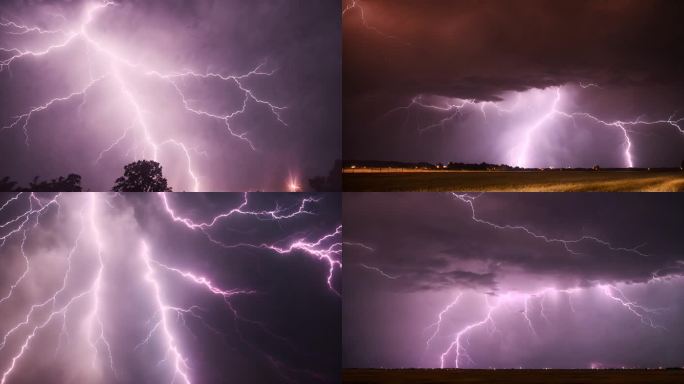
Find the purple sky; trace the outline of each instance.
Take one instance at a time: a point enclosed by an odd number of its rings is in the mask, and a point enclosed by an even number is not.
[[[459,195],[428,193],[356,193],[344,195],[345,254],[343,316],[343,367],[358,367],[565,368],[684,366],[684,296],[684,242],[682,235],[684,199],[674,194],[509,194]]]
[[[0,383],[58,382],[63,383],[215,383],[228,381],[245,383],[338,382],[340,371],[340,271],[341,265],[340,196],[335,194],[201,194],[126,194],[82,193],[19,195],[5,193],[0,199]]]
[[[419,1],[345,0],[343,19],[343,137],[344,159],[480,163],[484,162],[536,167],[600,166],[609,167],[678,167],[684,158],[684,117],[682,107],[684,78],[681,72],[684,4],[680,1],[663,0],[643,1],[616,0],[598,1],[533,0],[524,2],[489,0],[429,0]]]
[[[340,154],[340,3],[333,1],[320,2],[281,0],[255,2],[233,1],[118,1],[111,3],[92,1],[29,1],[4,1],[0,7],[0,127],[0,174],[25,184],[36,176],[51,178],[70,173],[82,174],[84,188],[96,191],[109,191],[124,167],[135,159],[158,159],[174,191],[204,191],[287,190],[291,179],[306,188],[309,176],[326,175]]]

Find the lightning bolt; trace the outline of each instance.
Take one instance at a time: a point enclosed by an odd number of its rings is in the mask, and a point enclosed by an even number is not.
[[[548,311],[546,301],[558,295],[566,296],[568,308],[573,314],[577,313],[572,297],[580,293],[598,294],[608,299],[623,309],[642,324],[655,330],[666,332],[666,328],[656,322],[656,316],[664,312],[667,308],[650,308],[628,298],[618,283],[612,284],[594,282],[590,285],[565,288],[553,287],[546,287],[530,292],[514,290],[484,293],[473,290],[473,294],[484,299],[485,311],[482,316],[458,326],[456,330],[450,330],[445,324],[463,301],[464,293],[459,292],[438,311],[436,320],[425,327],[425,331],[431,331],[425,341],[425,349],[426,353],[446,338],[449,342],[444,346],[440,347],[438,364],[442,369],[452,365],[461,369],[467,362],[475,363],[469,351],[469,339],[482,329],[489,329],[491,334],[502,332],[496,326],[495,320],[506,315],[505,308],[519,308],[515,313],[534,338],[542,338],[544,328],[539,326],[538,321],[542,320],[551,325],[554,319]],[[639,247],[629,248],[616,246],[605,240],[594,236],[584,236],[568,239],[554,238],[537,232],[523,225],[500,224],[485,219],[478,215],[475,201],[485,194],[473,195],[452,193],[453,198],[465,204],[469,208],[472,221],[480,225],[485,225],[499,231],[512,231],[549,244],[562,246],[568,253],[575,255],[579,254],[576,248],[579,243],[590,242],[610,252],[624,252],[643,257],[649,255],[640,251]],[[684,262],[678,259],[671,269],[677,273],[665,278],[655,272],[652,278],[643,283],[629,285],[643,286],[656,283],[669,283],[670,279],[681,278],[681,266]],[[384,279],[393,280],[399,277],[386,272],[381,266],[371,266],[359,262],[361,267],[376,273],[375,275]],[[472,308],[460,310],[459,313],[472,313]]]
[[[355,11],[358,13],[359,17],[364,28],[375,33],[380,36],[384,38],[394,40],[399,42],[398,37],[384,32],[369,23],[366,15],[366,11],[363,6],[361,0],[347,0],[347,3],[342,10],[342,17],[348,16],[350,14]],[[402,44],[409,45],[404,43]]]
[[[59,41],[39,50],[28,50],[17,48],[0,48],[0,52],[8,53],[9,57],[0,60],[0,72],[11,69],[12,65],[26,58],[48,59],[51,53],[76,44],[84,44],[89,65],[90,80],[79,89],[63,96],[54,97],[13,117],[11,121],[0,128],[0,132],[17,128],[23,129],[27,149],[30,144],[30,121],[36,114],[45,113],[60,104],[68,104],[80,99],[78,107],[79,115],[86,102],[87,93],[97,87],[110,86],[124,99],[127,105],[123,106],[130,118],[130,124],[121,135],[102,149],[94,160],[95,165],[116,148],[128,144],[126,155],[133,154],[133,160],[148,158],[157,161],[166,148],[174,149],[187,165],[186,174],[191,183],[188,187],[194,191],[202,190],[201,177],[196,168],[197,161],[190,153],[191,145],[179,138],[168,138],[168,132],[150,122],[150,112],[140,95],[146,95],[136,84],[138,78],[151,78],[166,84],[177,96],[178,102],[185,112],[201,120],[216,121],[225,126],[228,135],[250,147],[253,152],[259,150],[246,132],[237,132],[231,125],[231,121],[246,113],[249,105],[255,105],[266,109],[280,125],[287,126],[282,114],[285,108],[259,96],[245,83],[249,79],[274,76],[277,70],[265,70],[267,62],[263,61],[245,74],[227,74],[187,70],[167,72],[138,63],[117,52],[96,38],[89,32],[99,15],[107,10],[118,6],[115,2],[108,1],[89,5],[75,27],[65,30],[46,30],[7,20],[0,24],[5,29],[10,28],[8,33],[24,35],[45,34],[64,36]],[[242,106],[227,112],[213,112],[191,101],[184,90],[184,84],[191,80],[220,82],[230,85],[243,94]],[[100,67],[94,67],[95,58],[107,64]]]
[[[467,335],[471,331],[492,322],[492,315],[497,306],[491,306],[487,299],[487,312],[484,318],[474,323],[468,325],[456,333],[453,341],[445,351],[440,356],[440,368],[445,368],[445,360],[449,353],[455,351],[456,355],[455,360],[455,364],[456,368],[459,368],[459,363],[461,356],[470,358],[463,346],[463,337]]]
[[[586,112],[571,112],[563,111],[560,107],[563,96],[563,86],[552,87],[553,98],[552,102],[546,111],[522,128],[523,134],[518,136],[518,140],[511,146],[512,157],[510,161],[511,165],[526,167],[531,167],[530,155],[533,149],[533,144],[540,130],[547,128],[557,118],[568,119],[577,124],[582,121],[588,121],[609,128],[618,130],[624,139],[623,157],[626,167],[633,168],[635,163],[632,151],[633,145],[630,134],[634,128],[645,126],[669,126],[684,134],[684,129],[681,125],[684,121],[684,117],[678,118],[673,114],[667,118],[648,120],[638,118],[634,120],[606,120]],[[482,102],[470,99],[435,97],[440,102],[430,102],[426,95],[415,96],[408,105],[397,107],[387,112],[384,117],[403,110],[406,114],[405,125],[408,120],[412,111],[418,109],[429,111],[446,116],[433,123],[418,128],[421,133],[435,128],[444,127],[470,109],[477,109],[482,113],[484,120],[487,120],[486,108],[494,108],[499,114],[514,114],[521,104],[521,98],[525,92],[515,92],[516,102],[507,108],[505,100],[498,102],[486,101]],[[585,89],[593,87],[600,88],[597,84],[590,83],[579,83],[580,88]]]
[[[439,312],[437,321],[429,325],[427,329],[433,328],[434,326],[435,330],[427,340],[426,343],[426,348],[429,348],[430,344],[434,338],[438,335],[441,329],[442,323],[444,317],[460,300],[462,296],[462,293],[458,293],[454,300],[446,306]]]
[[[475,206],[475,200],[479,198],[485,194],[471,195],[466,194],[452,193],[453,197],[467,205],[471,212],[471,219],[477,223],[487,225],[498,230],[508,230],[521,232],[531,237],[545,242],[551,244],[559,244],[568,252],[574,255],[579,255],[580,253],[571,247],[576,246],[583,242],[590,242],[601,246],[613,252],[626,252],[644,257],[648,257],[649,255],[639,250],[644,244],[630,248],[614,246],[609,242],[594,236],[585,235],[572,239],[562,239],[550,237],[545,235],[536,233],[527,227],[522,225],[502,225],[480,218],[477,214]]]
[[[160,285],[155,278],[155,274],[146,244],[143,243],[141,255],[146,268],[145,278],[151,284],[153,288],[156,306],[160,314],[160,321],[159,321],[167,347],[167,352],[171,355],[174,372],[172,383],[177,377],[181,377],[183,383],[190,384],[190,380],[186,371],[188,368],[186,360],[181,353],[170,328],[168,316],[168,310],[173,308],[167,306],[164,302],[161,296],[161,289]],[[157,328],[156,326],[153,330]]]
[[[114,307],[111,294],[117,290],[111,269],[119,263],[109,234],[114,228],[102,218],[106,213],[120,211],[115,202],[122,194],[57,194],[47,199],[35,193],[17,193],[0,204],[0,212],[6,215],[9,208],[22,209],[0,224],[0,251],[16,240],[19,253],[25,262],[25,267],[11,283],[9,289],[2,287],[3,297],[0,308],[23,294],[20,290],[29,289],[26,282],[43,267],[32,264],[33,256],[25,247],[31,240],[31,234],[41,227],[41,217],[60,215],[60,208],[68,198],[70,208],[76,203],[81,206],[76,235],[71,240],[57,271],[60,283],[44,297],[37,300],[7,319],[12,324],[0,334],[0,352],[11,353],[8,362],[0,362],[1,384],[9,383],[22,365],[30,361],[30,352],[38,338],[61,323],[56,353],[67,339],[68,344],[82,343],[92,358],[90,368],[96,375],[111,374],[116,381],[121,376],[117,360],[118,352],[112,336],[117,326],[106,313]],[[232,302],[233,298],[260,294],[255,289],[227,288],[210,277],[157,259],[149,242],[141,235],[138,240],[139,250],[131,281],[139,280],[147,288],[137,293],[151,304],[152,320],[147,322],[146,336],[132,351],[159,343],[163,346],[163,358],[157,362],[157,367],[163,367],[170,383],[193,384],[196,367],[183,349],[181,324],[186,326],[186,318],[196,320],[209,331],[221,336],[227,335],[203,319],[202,312],[207,311],[197,304],[174,304],[180,299],[168,286],[169,282],[192,288],[223,302],[227,313],[235,319],[235,332],[241,342],[261,355],[266,363],[285,381],[294,382],[302,375],[321,378],[318,373],[292,367],[250,341],[241,330],[246,327],[256,330],[300,353],[293,343],[269,329],[266,324],[243,315]],[[189,230],[207,233],[222,221],[234,217],[252,218],[258,221],[272,221],[277,223],[316,213],[312,206],[319,198],[305,197],[296,205],[263,210],[251,210],[248,193],[243,195],[244,201],[236,207],[205,222],[195,222],[177,215],[170,206],[168,197],[160,193],[160,212],[165,213],[171,222],[177,222]],[[249,246],[281,254],[304,254],[326,263],[330,267],[327,282],[328,288],[337,294],[333,286],[333,273],[341,266],[341,226],[337,226],[333,231],[310,240],[302,237],[285,239],[288,243],[224,244],[227,248]],[[78,320],[71,312],[78,307],[84,309],[84,316]],[[70,329],[80,329],[77,337]]]
[[[363,268],[379,273],[380,275],[389,279],[397,279],[401,277],[402,276],[396,275],[392,275],[375,266],[370,266],[366,264],[362,263],[358,264]]]
[[[628,311],[639,319],[643,324],[655,329],[665,330],[665,328],[657,324],[650,315],[659,313],[660,310],[647,308],[625,298],[624,293],[614,285],[598,285],[594,287],[582,288],[578,287],[566,289],[552,288],[545,288],[539,291],[531,293],[509,292],[497,296],[494,305],[490,301],[487,294],[483,294],[486,304],[486,312],[484,317],[467,324],[454,333],[451,338],[452,340],[440,355],[440,367],[445,369],[449,355],[454,355],[454,366],[458,368],[462,367],[462,358],[474,362],[469,354],[466,341],[470,333],[489,324],[495,328],[494,317],[496,313],[504,304],[521,303],[523,307],[520,313],[523,320],[533,336],[540,337],[534,326],[533,320],[530,316],[530,301],[537,298],[540,303],[539,317],[544,318],[548,323],[549,319],[544,313],[543,301],[546,296],[561,293],[565,294],[570,298],[574,293],[599,289],[597,290],[610,299],[617,302]],[[432,326],[441,324],[444,316],[457,304],[460,294],[457,299],[445,306],[438,315],[438,322],[432,324]],[[439,334],[439,327],[430,337],[426,345],[429,347],[430,343]],[[574,314],[575,310],[569,300],[570,308]]]
[[[343,244],[341,240],[342,226],[337,226],[334,230],[315,239],[298,238],[284,246],[280,242],[272,243],[226,243],[215,239],[211,234],[210,230],[219,223],[232,217],[240,215],[253,217],[258,220],[279,221],[293,219],[303,215],[310,215],[315,214],[306,207],[320,200],[314,197],[302,198],[297,206],[285,208],[277,207],[267,210],[252,210],[248,209],[249,201],[249,194],[244,192],[242,201],[238,206],[221,213],[206,221],[196,222],[189,218],[178,215],[169,203],[167,194],[159,193],[165,209],[172,220],[183,225],[189,229],[201,231],[212,243],[225,248],[245,247],[270,250],[280,255],[285,255],[300,252],[324,262],[328,265],[329,271],[326,279],[328,288],[339,295],[333,286],[334,275],[335,271],[342,268],[341,256]]]

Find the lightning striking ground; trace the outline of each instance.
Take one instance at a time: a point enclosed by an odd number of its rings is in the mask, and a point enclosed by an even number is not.
[[[569,239],[559,239],[536,233],[524,225],[511,225],[507,224],[503,225],[494,223],[481,218],[477,214],[475,206],[475,200],[485,195],[483,193],[476,195],[453,193],[451,195],[468,206],[471,212],[471,217],[474,222],[487,225],[498,230],[510,230],[522,232],[536,239],[538,239],[550,244],[559,244],[568,252],[574,255],[580,254],[578,250],[573,250],[572,246],[576,246],[583,242],[590,242],[599,245],[612,252],[623,252],[630,253],[645,257],[648,257],[649,255],[639,250],[644,244],[629,248],[616,246],[605,240],[594,236],[585,235]]]
[[[465,368],[483,365],[484,361],[476,361],[471,351],[471,344],[476,340],[486,343],[496,335],[500,335],[502,340],[513,338],[512,332],[526,331],[533,342],[543,340],[558,321],[564,321],[562,311],[566,310],[574,316],[581,315],[580,311],[585,311],[584,303],[595,303],[598,299],[607,308],[614,306],[634,321],[634,326],[644,326],[655,332],[669,332],[660,318],[671,308],[656,308],[648,306],[628,297],[627,289],[636,290],[646,289],[650,286],[669,283],[674,279],[681,279],[681,259],[672,268],[672,276],[661,278],[659,271],[653,272],[653,277],[643,282],[609,283],[598,280],[587,281],[584,285],[554,286],[547,284],[541,288],[517,289],[494,288],[486,293],[475,289],[461,288],[438,311],[433,322],[423,329],[429,332],[424,342],[425,352],[435,356],[435,365],[441,368]],[[561,247],[571,258],[584,254],[579,245],[586,242],[593,245],[592,252],[596,258],[607,252],[634,256],[641,260],[654,256],[639,249],[644,245],[636,247],[621,247],[599,237],[585,235],[567,238],[556,238],[540,233],[527,224],[502,224],[483,218],[477,209],[477,200],[486,194],[475,195],[452,193],[455,201],[463,203],[469,211],[470,220],[476,225],[496,231],[509,231],[553,247]],[[394,281],[398,276],[378,266],[359,265],[380,278]],[[483,304],[474,307],[463,302],[473,300]],[[483,339],[482,330],[489,330],[489,339]],[[508,329],[512,323],[519,327],[512,331]],[[507,328],[500,327],[500,323],[507,323]],[[557,297],[564,297],[568,300],[558,301]]]
[[[553,129],[552,125],[555,119],[569,119],[577,126],[583,122],[589,122],[607,128],[616,129],[622,137],[622,155],[625,167],[634,168],[636,162],[634,158],[631,134],[639,127],[658,126],[666,126],[676,129],[679,133],[684,134],[682,124],[684,117],[678,117],[674,114],[665,118],[656,119],[608,120],[587,112],[579,111],[564,111],[561,106],[565,89],[573,84],[567,84],[549,88],[550,105],[541,111],[536,117],[532,117],[530,121],[519,126],[505,127],[509,129],[516,129],[513,141],[509,146],[509,156],[508,161],[510,165],[526,168],[533,166],[532,156],[535,151],[535,142],[541,135],[543,130]],[[414,97],[408,105],[397,107],[387,112],[385,116],[402,111],[406,113],[406,124],[412,111],[420,109],[445,116],[433,123],[418,127],[420,133],[437,128],[444,128],[471,109],[476,110],[487,120],[487,109],[492,108],[499,114],[508,114],[513,115],[527,105],[522,100],[529,91],[515,92],[516,98],[514,104],[508,105],[507,100],[497,101],[479,101],[471,99],[465,99],[420,95]],[[593,87],[600,88],[597,84],[590,83],[579,83],[579,89],[585,89]]]
[[[165,71],[134,60],[100,41],[93,33],[98,17],[121,6],[114,2],[107,1],[88,5],[84,10],[82,17],[71,25],[67,25],[68,17],[60,16],[66,23],[58,30],[44,30],[38,27],[23,24],[18,21],[5,20],[0,23],[0,30],[8,34],[34,37],[50,36],[39,49],[27,49],[16,47],[0,47],[0,52],[8,55],[0,60],[0,72],[10,72],[13,66],[29,59],[47,61],[56,52],[77,45],[85,45],[90,79],[75,90],[39,103],[16,115],[0,127],[0,133],[16,128],[23,130],[27,150],[31,143],[30,127],[32,119],[38,114],[48,113],[58,105],[78,105],[79,115],[86,102],[88,93],[98,89],[112,89],[112,96],[122,98],[126,102],[121,107],[122,114],[129,116],[129,125],[123,130],[121,135],[102,148],[93,162],[98,163],[118,147],[127,147],[125,156],[131,156],[132,160],[151,159],[158,162],[161,155],[178,157],[186,163],[186,176],[189,182],[176,188],[198,191],[203,190],[201,170],[195,168],[197,161],[191,153],[192,146],[180,137],[173,137],[167,129],[149,122],[148,115],[162,115],[163,111],[150,110],[145,90],[136,86],[140,79],[152,79],[164,84],[176,94],[178,102],[185,112],[199,120],[211,120],[223,125],[228,136],[245,144],[253,151],[259,151],[258,146],[250,136],[248,131],[239,132],[230,125],[232,120],[248,113],[247,108],[251,105],[264,109],[281,125],[287,126],[282,114],[285,108],[258,95],[256,91],[247,85],[247,80],[274,76],[278,69],[267,70],[267,61],[260,62],[250,71],[240,74],[229,74],[188,70]],[[243,95],[242,103],[237,109],[223,112],[216,112],[193,101],[186,93],[184,85],[191,81],[211,81],[232,87]]]
[[[540,337],[539,333],[534,326],[534,321],[531,317],[530,301],[537,298],[541,304],[538,313],[538,317],[548,322],[551,322],[544,312],[543,301],[547,296],[561,293],[569,296],[581,292],[593,292],[598,291],[608,298],[617,302],[645,325],[657,330],[667,330],[662,326],[657,324],[651,316],[663,311],[659,309],[650,309],[625,298],[623,292],[621,298],[614,295],[613,291],[621,292],[619,288],[613,285],[599,285],[586,288],[577,287],[568,289],[546,288],[533,293],[510,292],[495,295],[495,304],[491,304],[487,294],[484,295],[486,306],[486,315],[481,318],[465,325],[450,336],[452,340],[445,349],[441,352],[439,361],[441,369],[447,367],[449,355],[453,355],[453,363],[456,368],[463,367],[461,359],[466,358],[473,363],[463,339],[479,328],[489,324],[495,327],[494,322],[495,312],[505,305],[522,306],[523,310],[519,310],[521,319],[526,325],[533,337]],[[443,322],[441,317],[456,304],[452,302],[443,308],[439,315],[439,323]],[[438,332],[434,333],[427,342],[433,341]],[[570,309],[574,314],[575,310],[569,300]]]

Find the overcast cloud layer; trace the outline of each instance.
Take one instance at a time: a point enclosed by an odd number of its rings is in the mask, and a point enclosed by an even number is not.
[[[684,12],[683,3],[674,0],[639,1],[619,0],[597,1],[561,1],[535,0],[522,3],[513,1],[362,0],[344,3],[349,7],[343,18],[344,157],[348,159],[485,162],[538,166],[591,166],[593,162],[618,167],[627,166],[623,154],[626,144],[622,132],[587,119],[551,118],[532,139],[533,157],[529,164],[516,164],[516,157],[511,155],[525,135],[525,127],[532,125],[549,110],[556,92],[548,92],[537,98],[525,92],[530,89],[552,89],[561,85],[563,92],[559,109],[569,113],[587,112],[607,122],[669,119],[682,108],[684,79],[680,68],[683,57],[680,46],[684,33],[680,20]],[[681,130],[667,124],[630,126],[634,166],[677,166],[681,160],[684,142]],[[433,109],[419,108],[387,112],[410,103],[417,96],[443,107],[456,99],[497,102],[508,108],[514,105],[519,92],[523,96],[511,113],[502,113],[492,106],[465,108],[460,116],[435,129],[420,131],[450,115]],[[581,85],[598,84],[582,89]]]
[[[468,352],[473,361],[460,357],[460,367],[588,368],[592,366],[611,367],[681,366],[684,362],[682,290],[684,267],[684,242],[681,238],[683,199],[675,194],[485,194],[473,200],[475,219],[468,203],[450,194],[417,193],[347,194],[344,199],[345,255],[343,318],[344,367],[440,367],[440,357],[461,329],[484,318],[488,305],[497,307],[491,323],[468,334]],[[426,347],[440,312],[461,292],[460,302],[445,314],[443,326]],[[646,313],[645,322],[607,294],[654,310]],[[454,353],[448,354],[446,367],[454,367]],[[523,312],[531,319],[528,327]]]

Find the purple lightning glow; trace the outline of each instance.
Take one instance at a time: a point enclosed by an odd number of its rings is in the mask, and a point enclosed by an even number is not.
[[[531,312],[532,301],[536,301],[537,313],[538,318],[551,323],[545,312],[544,300],[550,297],[556,297],[561,294],[566,295],[569,311],[576,313],[572,300],[572,295],[587,292],[593,293],[597,292],[616,302],[643,324],[656,330],[667,331],[667,329],[656,322],[652,316],[666,312],[666,308],[649,308],[627,298],[624,292],[618,287],[614,285],[599,285],[590,287],[579,287],[562,289],[549,287],[532,293],[510,292],[495,295],[493,305],[489,294],[483,295],[473,291],[470,295],[483,297],[485,304],[485,313],[483,317],[465,325],[445,337],[451,337],[451,341],[439,354],[439,368],[448,368],[452,361],[455,368],[464,368],[464,360],[476,364],[468,352],[468,347],[470,334],[483,327],[490,327],[490,335],[501,332],[496,327],[495,317],[497,310],[508,307],[509,311],[501,316],[510,315],[510,307],[522,306],[523,310],[518,310],[521,320],[529,330],[532,336],[539,338],[539,334],[535,327]],[[441,333],[444,323],[448,318],[448,314],[456,308],[464,296],[463,292],[459,292],[452,301],[443,307],[437,315],[437,320],[425,328],[426,330],[435,329],[425,342],[426,350],[430,348],[432,343]],[[391,275],[376,267],[370,267],[363,264],[359,264],[364,268],[377,272],[383,277],[389,279],[396,279],[400,277]],[[490,224],[498,229],[525,229],[521,226],[515,227],[503,227]],[[643,284],[649,284],[662,281],[662,279],[655,278]],[[544,237],[527,232],[533,237]],[[451,355],[454,360],[447,360]],[[481,222],[478,218],[472,219]]]
[[[81,49],[82,56],[72,59],[87,62],[87,75],[74,90],[64,89],[46,100],[37,100],[28,108],[14,115],[7,121],[1,122],[0,133],[17,129],[23,132],[28,151],[32,142],[31,123],[39,117],[56,113],[55,109],[78,105],[78,116],[89,109],[103,108],[89,99],[90,95],[106,93],[115,104],[113,108],[123,121],[121,133],[102,146],[92,160],[94,167],[104,160],[117,161],[120,165],[142,159],[148,159],[176,164],[183,172],[174,172],[169,181],[178,190],[206,191],[210,181],[206,169],[200,169],[200,156],[206,156],[208,152],[196,145],[186,132],[174,132],[162,120],[165,113],[154,101],[161,96],[152,93],[152,87],[165,88],[175,97],[175,102],[193,124],[221,124],[228,138],[240,142],[253,153],[264,150],[249,131],[236,129],[232,124],[238,118],[244,119],[257,110],[265,111],[278,126],[289,127],[283,115],[285,107],[262,96],[253,84],[255,80],[275,77],[278,69],[265,60],[257,63],[246,73],[229,73],[176,68],[171,64],[141,59],[134,48],[127,49],[110,41],[111,37],[99,29],[98,21],[126,5],[110,1],[88,3],[76,19],[66,14],[54,15],[61,20],[58,28],[48,30],[16,20],[3,20],[0,24],[1,32],[13,37],[12,45],[0,48],[0,73],[12,74],[13,69],[29,61],[47,62],[63,52]],[[204,105],[191,93],[194,85],[200,83],[223,88],[228,92],[241,95],[241,102],[234,107],[218,109],[210,105]],[[283,188],[300,188],[296,182],[287,182],[283,175],[282,182]],[[201,135],[194,126],[191,135]]]
[[[575,288],[565,289],[547,288],[537,292],[527,293],[511,292],[495,296],[496,304],[491,304],[487,295],[484,296],[486,307],[486,313],[484,317],[464,326],[452,335],[452,342],[440,353],[440,368],[448,367],[449,363],[447,358],[453,354],[453,365],[457,368],[463,367],[462,359],[475,363],[468,353],[467,343],[464,343],[464,338],[479,328],[489,325],[496,330],[496,326],[494,322],[495,312],[500,308],[506,305],[518,305],[522,302],[523,310],[519,310],[521,319],[529,329],[530,333],[535,337],[539,337],[530,314],[530,300],[537,299],[539,303],[538,317],[550,323],[544,312],[544,299],[550,296],[555,296],[562,293],[568,295],[568,304],[572,294],[583,291],[593,291],[597,289],[611,299],[617,302],[644,324],[654,329],[667,330],[658,324],[649,315],[656,314],[663,311],[662,309],[651,309],[638,304],[625,298],[618,287],[602,285],[597,287],[585,288]],[[456,303],[450,303],[439,313],[437,325],[441,325],[443,315],[453,307]],[[613,291],[620,292],[620,297],[614,296]],[[431,341],[439,332],[435,332],[428,341]],[[570,305],[570,310],[574,312],[574,308]]]
[[[484,296],[486,304],[486,312],[484,317],[472,323],[467,324],[453,335],[453,340],[440,355],[440,368],[446,368],[448,363],[447,356],[455,355],[453,362],[456,368],[460,368],[463,359],[473,361],[468,352],[464,338],[477,329],[488,325],[495,328],[494,317],[496,310],[505,304],[518,303],[522,302],[523,309],[520,314],[533,336],[539,336],[530,317],[530,305],[532,300],[538,300],[539,310],[539,317],[549,321],[544,312],[544,300],[548,295],[567,294],[569,298],[573,293],[586,289],[594,289],[577,287],[568,289],[546,288],[536,292],[530,293],[511,292],[497,295],[495,304],[491,304],[488,295]],[[570,247],[585,241],[594,242],[610,251],[617,252],[627,252],[646,257],[649,256],[635,248],[617,247],[604,240],[591,236],[582,236],[575,239],[557,239],[536,233],[524,225],[500,225],[478,217],[475,206],[475,200],[485,194],[473,195],[452,193],[457,200],[467,204],[472,213],[472,220],[477,223],[487,225],[497,230],[508,230],[517,231],[550,244],[559,244],[569,253],[575,255],[580,254]],[[609,298],[615,301],[635,316],[644,324],[656,329],[665,329],[654,321],[651,315],[657,314],[663,310],[648,308],[626,298],[625,294],[617,286],[601,285],[597,289]],[[454,300],[442,308],[437,317],[437,321],[426,327],[435,329],[426,342],[427,348],[440,333],[445,316],[456,306],[461,299],[463,294],[459,293]],[[365,268],[377,271],[381,276],[392,279],[400,277],[391,275],[376,267],[370,267],[360,264]]]
[[[10,218],[0,224],[0,252],[8,258],[16,251],[24,262],[23,270],[8,269],[7,277],[17,274],[1,291],[0,311],[3,315],[0,360],[1,384],[10,383],[18,375],[25,376],[27,367],[51,344],[57,352],[68,346],[79,365],[86,355],[89,363],[73,369],[82,380],[102,382],[128,382],[131,374],[124,355],[136,352],[152,356],[149,371],[158,377],[155,382],[186,383],[202,382],[204,368],[193,360],[195,354],[187,342],[187,336],[181,325],[194,334],[187,322],[196,320],[210,333],[221,336],[225,333],[212,324],[205,314],[213,296],[224,304],[225,313],[234,323],[238,339],[259,355],[281,380],[295,383],[301,375],[318,377],[318,381],[327,381],[320,373],[294,366],[251,340],[246,330],[251,327],[276,342],[298,349],[291,340],[270,329],[265,322],[255,320],[236,305],[238,301],[267,294],[259,290],[248,288],[226,288],[226,283],[183,266],[166,262],[159,245],[154,246],[129,219],[120,217],[121,202],[128,197],[120,194],[57,194],[48,198],[34,193],[18,193],[0,203],[0,213]],[[159,194],[160,199],[148,200],[161,203],[159,215],[173,225],[179,222],[186,231],[202,231],[212,243],[229,248],[248,247],[258,249],[280,256],[303,254],[329,265],[326,287],[336,294],[334,272],[341,267],[341,226],[312,240],[298,233],[273,243],[246,242],[229,244],[219,240],[219,233],[209,234],[212,229],[226,229],[218,222],[252,218],[258,222],[287,222],[317,215],[316,205],[322,198],[304,197],[294,206],[252,210],[248,194],[244,194],[242,203],[206,222],[196,222],[178,216],[170,206],[170,196]],[[146,303],[133,315],[146,324],[136,332],[135,348],[124,349],[117,335],[121,327],[113,313],[124,309],[113,299],[118,292],[127,290],[115,278],[123,267],[135,298],[126,299],[124,308],[140,301]],[[65,244],[66,253],[48,251],[44,254],[35,254],[35,244],[56,222],[73,229],[72,234],[58,241]],[[48,294],[25,306],[26,292],[41,275]],[[206,297],[188,301],[184,291],[195,289]],[[121,260],[122,247],[132,252],[125,262]],[[56,263],[53,268],[44,268],[48,263]],[[126,244],[120,244],[123,232]],[[51,336],[56,329],[59,336]]]
[[[585,235],[572,239],[562,239],[554,238],[539,234],[534,232],[525,226],[521,225],[501,225],[479,218],[476,212],[475,203],[476,199],[485,195],[484,193],[477,195],[462,194],[456,193],[451,193],[456,199],[468,205],[472,213],[471,219],[478,223],[487,225],[498,230],[509,230],[520,231],[536,239],[538,239],[550,244],[559,244],[563,246],[566,251],[577,256],[579,252],[572,249],[571,246],[578,245],[583,242],[592,242],[606,248],[608,250],[615,252],[627,252],[648,258],[649,255],[638,250],[646,244],[642,244],[632,248],[618,247],[611,244],[607,241],[593,236]]]
[[[474,119],[467,112],[476,112],[481,115],[484,122],[488,123],[488,110],[495,112],[498,118],[503,119],[491,124],[501,124],[499,135],[506,143],[508,150],[504,160],[507,164],[524,168],[548,166],[549,161],[534,148],[547,140],[554,125],[560,125],[566,119],[576,127],[583,125],[614,129],[621,136],[623,165],[630,168],[635,167],[632,134],[643,128],[651,126],[670,127],[676,129],[679,133],[684,134],[682,124],[684,117],[677,117],[675,113],[666,118],[654,119],[643,119],[639,117],[629,120],[609,120],[588,112],[566,110],[564,105],[576,89],[599,88],[596,84],[579,83],[579,87],[571,84],[543,89],[534,89],[518,92],[512,92],[502,96],[501,101],[481,101],[426,95],[415,96],[409,104],[389,111],[386,116],[405,110],[407,122],[413,111],[423,110],[442,116],[434,123],[418,126],[420,133],[437,128],[447,128],[459,118]]]
[[[345,271],[345,310],[349,312],[344,326],[349,330],[344,339],[350,351],[345,356],[346,367],[363,368],[587,368],[599,362],[602,367],[635,367],[681,366],[681,352],[668,353],[673,335],[681,335],[680,287],[684,284],[681,248],[677,235],[682,220],[671,210],[682,203],[677,196],[647,199],[636,209],[633,197],[570,196],[514,194],[437,194],[427,193],[378,198],[373,194],[361,194],[346,203],[346,263],[354,267]],[[627,346],[644,346],[645,353]],[[353,244],[372,244],[371,250]]]
[[[318,201],[315,197],[303,198],[297,207],[284,208],[276,207],[276,209],[255,211],[245,209],[249,203],[248,194],[244,194],[244,198],[241,204],[237,207],[220,214],[205,222],[196,223],[188,218],[179,217],[170,206],[166,194],[159,194],[162,200],[167,213],[174,221],[182,223],[189,229],[202,231],[210,241],[225,248],[246,247],[267,249],[282,255],[286,255],[295,252],[303,252],[310,256],[327,263],[329,267],[329,273],[327,277],[327,285],[334,293],[339,294],[333,287],[334,270],[342,268],[341,256],[343,244],[340,240],[342,232],[342,225],[338,226],[333,232],[324,235],[316,240],[308,240],[304,238],[299,238],[285,246],[263,243],[259,244],[239,243],[228,244],[214,239],[208,231],[220,221],[235,215],[249,215],[261,220],[286,220],[302,215],[312,215],[312,211],[307,210],[307,206]]]

